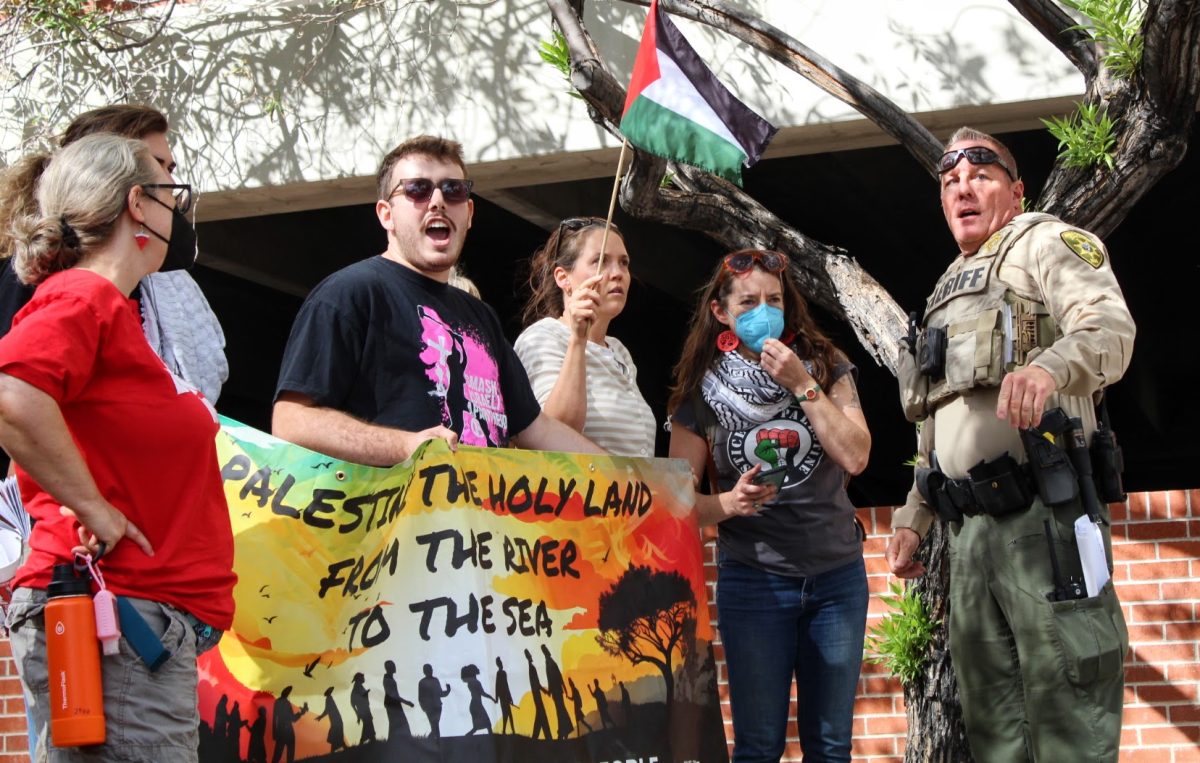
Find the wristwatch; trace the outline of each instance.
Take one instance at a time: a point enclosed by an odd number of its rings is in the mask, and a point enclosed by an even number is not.
[[[811,386],[794,395],[799,402],[813,401],[817,399],[822,390],[819,384],[814,381]]]

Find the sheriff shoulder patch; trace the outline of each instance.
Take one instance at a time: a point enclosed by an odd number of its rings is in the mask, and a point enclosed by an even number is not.
[[[1099,268],[1104,262],[1102,251],[1096,242],[1088,235],[1077,230],[1068,230],[1061,233],[1061,237],[1065,244],[1078,256],[1093,268]]]

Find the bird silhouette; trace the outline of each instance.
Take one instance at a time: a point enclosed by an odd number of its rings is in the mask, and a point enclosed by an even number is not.
[[[319,664],[321,660],[321,656],[319,654],[316,659],[310,663],[306,665],[302,673],[307,677],[312,678],[312,670]]]
[[[327,462],[319,463],[313,466],[312,468],[315,469],[330,468],[334,462],[328,460]]]
[[[268,624],[273,623],[273,621],[279,616],[271,616],[269,617],[265,617],[263,618]]]
[[[243,511],[242,516],[248,518],[252,517],[252,512],[244,512]]]

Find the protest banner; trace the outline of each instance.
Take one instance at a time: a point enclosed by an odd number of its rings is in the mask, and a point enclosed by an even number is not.
[[[336,461],[225,418],[217,449],[235,535],[236,611],[232,630],[200,662],[201,761],[570,761],[647,763],[727,761],[697,527],[693,512],[692,474],[684,461],[460,447],[453,453],[443,440],[429,441],[406,463],[384,469]]]

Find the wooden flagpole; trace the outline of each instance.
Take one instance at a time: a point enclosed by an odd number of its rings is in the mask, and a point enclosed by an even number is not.
[[[597,276],[602,272],[605,258],[607,241],[618,195],[622,169],[628,146],[628,140],[623,140],[618,159],[618,163],[604,229],[596,272]]]

